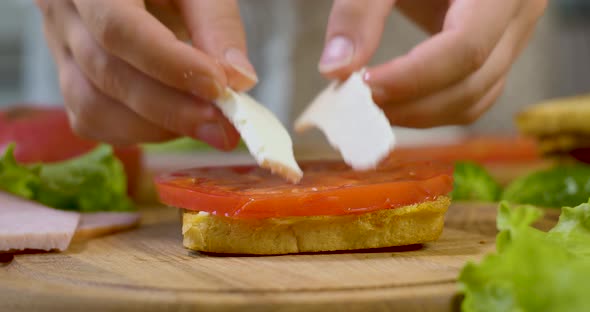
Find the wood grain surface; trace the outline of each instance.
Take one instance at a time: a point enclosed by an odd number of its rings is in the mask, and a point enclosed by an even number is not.
[[[453,204],[448,211],[445,229],[440,241],[420,246],[341,253],[254,257],[205,255],[187,250],[181,246],[180,223],[178,210],[156,206],[144,210],[143,224],[134,230],[89,241],[76,243],[66,253],[22,254],[6,260],[0,266],[0,306],[8,311],[34,310],[53,311],[79,311],[82,306],[84,311],[186,311],[201,310],[224,311],[248,310],[257,311],[452,311],[457,309],[459,300],[456,294],[456,277],[466,261],[479,259],[486,253],[494,249],[496,205],[482,204]],[[556,214],[550,214],[540,226],[545,228],[554,223]]]

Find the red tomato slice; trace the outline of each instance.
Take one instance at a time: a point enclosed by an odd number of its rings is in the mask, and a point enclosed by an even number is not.
[[[84,154],[97,146],[97,142],[83,139],[74,134],[71,128],[65,111],[61,108],[42,107],[29,105],[19,105],[0,111],[0,150],[10,143],[16,143],[15,158],[19,161],[25,163],[43,162],[48,163],[66,160]],[[114,152],[124,165],[128,181],[129,194],[133,194],[137,185],[142,164],[142,153],[139,147],[114,148]]]
[[[536,143],[533,139],[518,137],[501,137],[483,136],[477,137],[467,138],[456,143],[436,146],[431,145],[427,146],[405,147],[401,147],[393,151],[390,158],[396,161],[401,159],[414,160],[432,160],[452,162],[459,161],[473,161],[481,163],[511,163],[536,161],[541,159]]]
[[[156,179],[156,187],[161,201],[167,205],[192,210],[208,212],[217,215],[235,218],[252,218],[256,219],[274,217],[346,215],[399,207],[435,199],[452,191],[452,166],[429,162],[399,163],[391,163],[374,171],[354,172],[343,163],[331,162],[310,162],[301,165],[305,173],[301,183],[296,185],[291,184],[263,169],[251,166],[202,168],[185,170],[161,176]]]

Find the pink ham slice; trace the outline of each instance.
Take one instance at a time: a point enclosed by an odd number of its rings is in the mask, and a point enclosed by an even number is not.
[[[0,191],[0,252],[27,250],[46,250],[44,251],[56,250],[63,251],[67,249],[76,231],[80,218],[78,213],[63,211],[50,208]]]
[[[85,213],[81,214],[81,219],[74,237],[74,241],[84,240],[121,231],[135,227],[139,222],[140,217],[139,213],[129,212],[100,212],[98,213]]]
[[[31,201],[2,192],[0,192],[0,253],[27,250],[42,250],[47,251],[56,250],[63,251],[67,249],[72,241],[81,241],[133,228],[139,224],[140,214],[135,212],[113,212],[83,213],[69,212],[51,208]]]

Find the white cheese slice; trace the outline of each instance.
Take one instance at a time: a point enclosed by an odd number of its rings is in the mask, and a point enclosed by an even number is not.
[[[344,82],[333,82],[318,95],[295,122],[295,130],[299,133],[315,127],[322,131],[331,145],[340,152],[345,162],[356,170],[366,170],[374,168],[388,155],[395,145],[396,141],[393,129],[384,113],[375,103],[372,98],[371,91],[362,78],[364,71],[354,73]]]
[[[237,93],[229,89],[227,89],[224,95],[216,101],[216,104],[224,114],[237,129],[253,157],[261,167],[266,168],[294,183],[299,182],[303,175],[303,173],[295,160],[292,141],[288,132],[272,112],[245,93]]]

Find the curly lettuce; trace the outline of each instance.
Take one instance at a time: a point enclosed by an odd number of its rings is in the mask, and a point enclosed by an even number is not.
[[[506,187],[502,195],[502,199],[515,204],[526,204],[550,208],[557,208],[565,206],[574,206],[587,200],[590,196],[590,166],[581,163],[570,165],[562,165],[529,174],[515,180]]]
[[[6,148],[4,155],[0,159],[0,189],[24,198],[33,199],[39,188],[40,183],[39,170],[39,166],[32,167],[28,167],[18,164],[14,156],[14,152],[15,146],[12,144]]]
[[[590,307],[590,297],[587,293],[586,286],[590,276],[590,203],[585,203],[573,208],[564,207],[556,226],[548,232],[540,231],[531,225],[542,216],[542,211],[531,206],[511,207],[504,201],[500,206],[497,221],[499,232],[497,239],[497,252],[486,256],[479,264],[469,263],[464,267],[459,277],[459,287],[466,297],[461,306],[463,311],[583,311]]]
[[[8,147],[0,161],[0,189],[41,203],[54,208],[84,212],[111,211],[129,211],[134,209],[133,203],[127,195],[127,185],[125,172],[122,164],[115,156],[111,147],[107,145],[101,145],[84,155],[62,162],[29,166],[18,164],[14,158],[14,146]]]
[[[473,162],[457,162],[455,165],[453,179],[454,177],[454,186],[452,194],[451,193],[453,200],[460,201],[471,201],[494,202],[498,200],[501,193],[501,187],[483,167]]]

